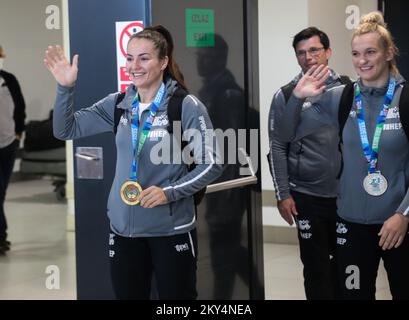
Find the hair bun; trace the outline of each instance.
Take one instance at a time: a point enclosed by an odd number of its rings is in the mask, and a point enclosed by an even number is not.
[[[367,24],[375,24],[380,25],[386,28],[387,26],[385,22],[384,21],[383,15],[380,12],[376,11],[374,12],[372,12],[363,16],[360,21],[360,25]]]

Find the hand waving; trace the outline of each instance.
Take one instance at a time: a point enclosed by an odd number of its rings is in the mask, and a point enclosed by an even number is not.
[[[46,51],[45,54],[44,64],[46,67],[52,74],[58,83],[63,86],[72,87],[77,79],[78,69],[78,55],[74,55],[72,66],[69,62],[65,56],[61,47],[57,45],[58,46],[49,46]]]
[[[330,74],[329,71],[329,67],[321,64],[320,66],[315,65],[308,70],[299,81],[293,92],[296,97],[302,99],[308,97],[316,96],[323,92],[325,88],[325,82],[328,78]]]

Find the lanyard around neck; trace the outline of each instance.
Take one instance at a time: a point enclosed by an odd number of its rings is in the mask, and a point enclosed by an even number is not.
[[[376,170],[378,158],[380,137],[381,136],[388,111],[390,109],[392,100],[394,95],[396,85],[396,81],[394,78],[390,78],[388,86],[388,89],[385,95],[383,103],[379,114],[377,118],[377,122],[375,131],[372,143],[372,147],[370,146],[365,122],[363,104],[363,98],[358,83],[355,83],[354,90],[354,101],[356,108],[357,118],[362,148],[364,152],[365,157],[368,163],[368,172],[373,174]]]
[[[131,135],[133,150],[133,157],[130,178],[130,180],[135,181],[137,180],[137,172],[140,154],[144,144],[150,131],[155,117],[161,102],[164,96],[165,91],[165,87],[164,83],[162,83],[149,109],[149,114],[143,126],[142,131],[140,135],[138,141],[139,125],[139,104],[138,93],[136,93],[135,97],[132,104],[131,113]]]

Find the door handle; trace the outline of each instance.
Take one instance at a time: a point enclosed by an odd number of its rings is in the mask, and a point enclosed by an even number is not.
[[[90,161],[95,161],[100,160],[100,158],[94,155],[85,153],[75,153],[75,157]]]
[[[243,148],[239,148],[240,152],[242,152],[249,166],[249,169],[251,173],[251,175],[246,177],[234,179],[214,184],[208,185],[206,189],[206,194],[220,191],[230,189],[241,187],[248,185],[252,185],[257,183],[258,179],[256,175],[250,158],[247,154]]]
[[[224,190],[236,188],[241,187],[248,185],[256,184],[258,180],[257,177],[252,175],[252,176],[245,177],[226,181],[224,182],[208,185],[206,189],[206,194],[207,194]]]
[[[75,154],[76,161],[77,167],[77,177],[80,179],[103,179],[103,151],[102,147],[76,147]]]

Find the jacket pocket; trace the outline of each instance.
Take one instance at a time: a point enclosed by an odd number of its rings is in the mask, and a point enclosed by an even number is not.
[[[194,209],[193,197],[187,197],[172,203],[172,214],[171,218],[175,229],[176,230],[187,227],[194,222],[195,208]]]
[[[141,234],[158,234],[156,235],[165,234],[169,234],[174,228],[174,223],[169,213],[169,204],[164,204],[150,209],[140,207],[136,209],[136,207],[132,213],[133,217],[132,229],[132,233],[136,235]]]

